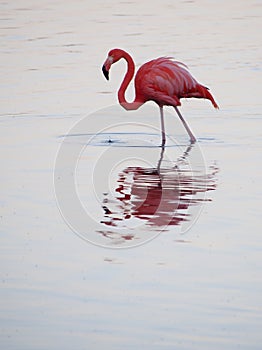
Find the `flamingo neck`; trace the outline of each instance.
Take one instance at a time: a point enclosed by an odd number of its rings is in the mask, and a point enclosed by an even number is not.
[[[127,71],[119,89],[118,94],[118,99],[121,106],[127,110],[135,110],[139,108],[143,103],[144,102],[139,101],[137,97],[137,95],[135,98],[133,102],[127,102],[125,97],[125,93],[128,86],[134,75],[135,69],[134,61],[128,53],[124,51],[122,51],[122,58],[126,59],[127,65]]]

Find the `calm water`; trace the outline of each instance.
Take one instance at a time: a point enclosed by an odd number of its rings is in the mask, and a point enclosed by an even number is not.
[[[1,197],[0,344],[3,349],[168,349],[260,349],[262,340],[261,223],[261,91],[261,29],[262,1],[207,1],[117,2],[49,1],[25,1],[1,2],[1,96],[0,119]],[[121,47],[130,52],[138,66],[150,59],[163,55],[172,56],[186,63],[195,77],[209,87],[220,105],[220,111],[214,110],[208,101],[184,100],[181,110],[198,138],[198,144],[188,151],[187,139],[172,110],[167,108],[166,126],[169,137],[168,146],[162,154],[157,129],[159,125],[158,107],[150,103],[137,112],[127,112],[117,106],[116,93],[125,70],[125,63],[113,66],[109,83],[102,77],[101,66],[112,47]],[[57,175],[69,180],[76,185],[81,206],[89,213],[89,222],[78,220],[80,213],[72,204],[64,209],[72,209],[74,223],[64,221],[56,202]],[[68,168],[57,165],[56,157],[63,144],[68,156],[80,150],[74,178]],[[70,191],[62,185],[61,202],[71,203]],[[165,193],[161,213],[157,212],[159,193]],[[156,206],[150,212],[147,200]],[[134,245],[128,249],[109,249],[126,246]],[[131,88],[127,96],[132,100],[133,92]],[[83,119],[87,124],[79,129]],[[75,234],[75,222],[80,232]],[[175,210],[176,216],[169,214]]]

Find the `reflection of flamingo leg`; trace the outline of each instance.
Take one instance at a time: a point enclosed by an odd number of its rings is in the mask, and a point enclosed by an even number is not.
[[[191,143],[186,149],[180,157],[178,158],[177,163],[175,166],[176,168],[178,163],[179,165],[179,162],[184,161],[185,161],[185,160],[188,156],[190,152],[194,145],[194,143]]]
[[[163,147],[165,145],[166,141],[166,136],[165,132],[164,119],[163,106],[160,106],[160,112],[161,124],[161,128],[162,142],[161,146]]]
[[[192,141],[186,148],[182,155],[179,157],[174,167],[175,168],[177,168],[179,163],[179,161],[184,161],[188,156],[190,152],[194,145],[194,144]],[[156,169],[159,175],[160,175],[160,171],[161,165],[164,157],[165,147],[166,149],[165,145],[162,144],[161,149],[161,151],[159,159],[157,164]]]

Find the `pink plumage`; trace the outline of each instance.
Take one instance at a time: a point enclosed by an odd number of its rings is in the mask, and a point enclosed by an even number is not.
[[[135,87],[136,95],[133,102],[127,102],[125,98],[125,92],[134,75],[135,68],[134,63],[130,55],[122,49],[112,49],[109,53],[107,58],[103,66],[103,72],[106,78],[109,79],[109,70],[112,64],[123,58],[127,61],[128,67],[126,74],[118,92],[118,99],[120,104],[127,110],[133,110],[138,108],[146,102],[151,100],[157,103],[160,107],[162,136],[162,145],[165,145],[165,135],[163,113],[163,106],[168,105],[173,106],[186,129],[193,143],[196,139],[176,106],[181,106],[180,98],[200,98],[209,99],[215,108],[219,108],[208,88],[199,83],[190,73],[186,65],[180,62],[173,60],[168,57],[161,57],[150,61],[144,64],[139,68],[135,77]]]
[[[161,105],[168,105],[177,106],[181,105],[180,98],[190,98],[188,97],[205,98],[210,99],[215,108],[219,108],[206,87],[198,83],[194,77],[190,73],[184,64],[166,57],[162,57],[143,64],[138,70],[135,79],[135,84],[136,94],[145,102],[148,100],[152,100]]]

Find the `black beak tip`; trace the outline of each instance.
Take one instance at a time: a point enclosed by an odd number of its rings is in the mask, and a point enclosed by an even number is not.
[[[107,80],[109,80],[109,70],[108,72],[103,64],[102,70],[104,75]]]

